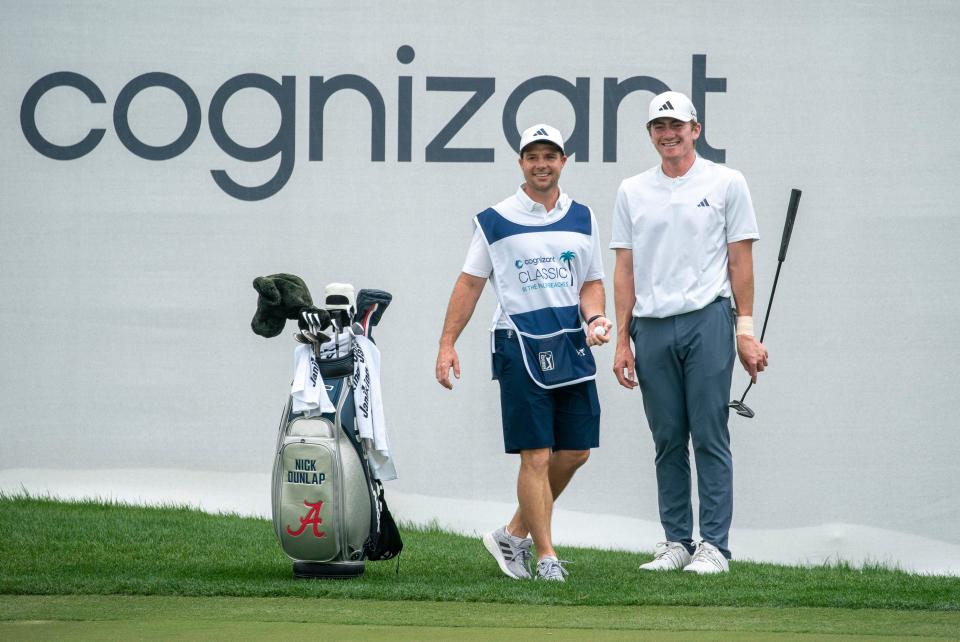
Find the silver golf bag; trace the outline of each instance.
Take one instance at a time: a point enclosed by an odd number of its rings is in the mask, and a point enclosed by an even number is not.
[[[315,363],[336,412],[293,413],[292,400],[289,396],[280,422],[272,480],[272,503],[273,525],[282,549],[293,561],[294,576],[302,578],[348,578],[363,575],[365,559],[380,560],[394,558],[402,548],[399,533],[386,506],[380,481],[373,477],[356,424],[354,398],[354,357],[352,349],[335,356],[324,357],[316,345]],[[369,326],[369,314],[363,328],[365,334]],[[342,329],[335,327],[334,342]]]

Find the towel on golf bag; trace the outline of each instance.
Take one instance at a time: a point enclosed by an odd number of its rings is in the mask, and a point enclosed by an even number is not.
[[[307,417],[326,412],[336,412],[336,408],[329,398],[311,345],[304,344],[297,347],[294,352],[294,374],[291,392],[293,413],[305,412]]]
[[[372,475],[376,479],[386,481],[398,478],[395,467],[390,457],[389,443],[382,402],[380,379],[380,352],[374,343],[362,335],[355,335],[354,340],[354,370],[353,381],[355,394],[354,398],[358,428],[361,438],[365,443]]]
[[[352,331],[345,330],[335,334],[329,341],[324,342],[319,345],[319,355],[321,359],[330,359],[345,356],[351,353],[353,338]]]

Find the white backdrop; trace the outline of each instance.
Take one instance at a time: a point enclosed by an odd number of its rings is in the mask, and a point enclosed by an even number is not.
[[[949,2],[694,2],[679,9],[668,3],[638,2],[530,4],[502,1],[460,6],[442,2],[36,2],[0,1],[0,321],[0,488],[125,496],[192,501],[219,509],[262,513],[269,488],[255,480],[249,494],[212,504],[209,499],[241,479],[265,480],[290,372],[293,328],[269,341],[250,332],[256,276],[288,271],[304,277],[317,299],[331,280],[391,291],[396,298],[375,334],[384,355],[385,402],[400,480],[389,484],[403,515],[469,531],[496,526],[509,517],[517,460],[502,453],[497,386],[490,379],[486,325],[496,302],[488,291],[458,345],[465,372],[453,393],[434,383],[433,364],[446,301],[467,247],[473,214],[514,191],[521,178],[502,120],[515,130],[541,120],[586,137],[564,171],[563,188],[595,211],[606,244],[618,182],[657,162],[642,126],[650,91],[629,93],[619,106],[616,136],[604,112],[605,84],[642,76],[686,93],[704,88],[705,140],[748,178],[763,237],[755,249],[758,319],[765,312],[790,188],[804,191],[768,334],[771,366],[749,397],[756,419],[731,418],[737,495],[731,547],[736,557],[785,561],[880,560],[921,571],[960,573],[956,362],[960,356],[956,246],[960,230],[952,187],[960,166],[949,113],[960,98],[960,5]],[[658,535],[652,446],[638,393],[621,390],[610,373],[613,350],[599,350],[602,443],[561,500],[557,540],[650,550]],[[335,92],[321,113],[310,87],[344,75],[383,96],[383,160],[371,160],[371,108],[357,90]],[[435,138],[474,94],[465,87],[489,90],[487,99],[450,136],[446,149],[474,149],[463,162],[445,161]],[[541,75],[580,85],[579,111],[559,92],[542,89],[512,106],[514,90]],[[31,92],[38,80],[65,71],[103,93],[100,102],[71,85]],[[102,128],[100,142],[72,161],[49,157]],[[245,73],[271,80],[281,98],[231,80]],[[183,147],[164,161],[142,158],[187,131]],[[215,181],[219,169],[260,200],[241,200]],[[160,72],[180,89],[129,85],[136,77]],[[605,257],[612,311],[612,250]],[[737,371],[732,394],[739,396],[747,377]]]

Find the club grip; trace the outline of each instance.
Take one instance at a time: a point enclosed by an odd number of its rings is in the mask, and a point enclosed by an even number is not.
[[[785,261],[786,255],[790,240],[794,224],[801,195],[801,189],[792,189],[785,222],[783,230],[781,243],[778,261],[781,262]]]

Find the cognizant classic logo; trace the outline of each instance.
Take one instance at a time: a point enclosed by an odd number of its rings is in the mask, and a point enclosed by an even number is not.
[[[243,73],[227,80],[210,97],[207,112],[207,127],[214,142],[229,158],[255,164],[279,157],[279,165],[273,177],[259,185],[244,185],[231,178],[224,169],[210,169],[211,177],[226,194],[244,201],[264,200],[279,192],[291,177],[294,167],[297,76],[282,76],[279,80],[259,73]],[[177,157],[192,146],[203,125],[200,99],[187,81],[170,73],[155,71],[136,76],[125,84],[113,100],[112,127],[119,140],[129,152],[143,159],[161,162]],[[413,145],[413,75],[397,76],[397,104],[388,108],[379,89],[370,79],[354,74],[308,77],[309,106],[307,118],[309,161],[324,161],[324,108],[336,93],[348,90],[360,93],[370,106],[370,162],[385,161],[385,134],[388,121],[397,123],[397,162],[411,162]],[[38,128],[36,117],[38,104],[51,89],[67,87],[81,91],[92,105],[107,103],[107,98],[94,79],[75,71],[58,71],[39,77],[25,93],[20,109],[21,129],[27,141],[37,152],[53,160],[72,161],[93,152],[106,133],[106,125],[77,132],[78,142],[66,145],[52,143]],[[494,147],[453,147],[458,132],[489,102],[498,83],[495,77],[430,76],[424,78],[427,95],[433,92],[461,92],[469,95],[463,105],[424,146],[424,162],[493,163]],[[518,109],[532,93],[552,90],[572,106],[575,122],[564,149],[578,162],[589,162],[591,77],[577,77],[573,81],[553,75],[541,75],[522,81],[508,94],[501,111],[503,133],[510,146],[518,152],[520,134],[517,125]],[[173,92],[187,110],[182,132],[166,145],[145,144],[131,128],[127,112],[137,95],[149,88],[162,88]],[[260,90],[275,101],[280,111],[280,123],[274,138],[257,147],[241,145],[226,130],[223,117],[226,104],[237,92],[247,89]],[[665,82],[648,75],[635,75],[627,78],[603,77],[602,161],[617,161],[618,113],[622,99],[635,92],[650,92],[651,96],[671,89]],[[703,123],[706,119],[706,93],[726,91],[726,79],[706,77],[706,54],[692,55],[691,98]],[[696,145],[701,156],[717,162],[725,161],[725,150],[712,148],[702,134]],[[396,51],[397,62],[406,65],[414,61],[415,49],[405,44]],[[69,123],[80,120],[78,113],[58,112],[59,105],[44,105]]]
[[[574,287],[574,276],[571,263],[577,258],[573,251],[568,250],[561,253],[559,257],[546,256],[519,259],[515,260],[514,264],[518,271],[517,276],[519,283],[523,284],[520,292],[528,292],[536,289]]]

